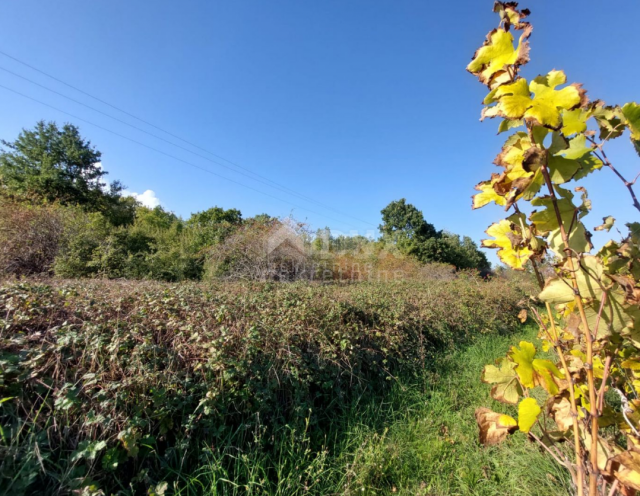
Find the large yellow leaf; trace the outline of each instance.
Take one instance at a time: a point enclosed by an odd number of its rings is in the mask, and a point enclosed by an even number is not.
[[[521,341],[519,350],[516,346],[513,346],[508,356],[517,364],[516,371],[523,386],[530,388],[535,388],[533,363],[536,351],[536,350],[533,344],[525,341]]]
[[[555,89],[557,86],[566,82],[566,76],[563,71],[552,71],[545,77],[539,77],[532,81],[529,86],[529,90],[534,94],[531,105],[525,113],[524,117],[534,121],[540,125],[554,129],[559,129],[562,123],[561,116],[561,110],[571,110],[581,105],[584,101],[584,94],[579,85],[571,85],[560,90]]]
[[[494,384],[491,390],[491,397],[498,401],[509,404],[517,404],[519,397],[523,394],[522,389],[518,381],[516,373],[514,369],[516,364],[503,357],[498,364],[500,366],[489,365],[485,366],[482,373],[481,380],[486,383]]]
[[[499,195],[495,190],[493,186],[493,181],[484,181],[475,186],[475,190],[481,191],[472,197],[472,208],[475,209],[482,207],[493,201],[498,205],[503,206],[506,204],[506,200],[504,196]],[[495,176],[498,177],[497,173]]]
[[[486,233],[495,239],[487,239],[482,241],[482,246],[489,248],[498,248],[497,254],[501,261],[516,270],[523,270],[524,266],[534,253],[528,246],[520,246],[523,241],[522,234],[512,229],[512,223],[506,219],[492,225],[487,229]]]
[[[556,86],[566,83],[566,77],[563,71],[552,71],[546,76],[540,76],[529,83],[522,78],[495,88],[485,99],[485,105],[493,105],[485,108],[482,113],[482,118],[499,116],[512,120],[519,120],[524,119],[535,125],[542,126],[553,129],[560,129],[562,125],[562,112],[571,111],[586,104],[586,98],[584,92],[579,85],[570,85],[557,91]],[[574,130],[582,126],[575,122],[581,118],[569,114],[567,131],[577,132]]]
[[[477,50],[467,68],[467,70],[478,77],[481,82],[489,86],[510,66],[517,67],[525,63],[529,60],[528,56],[529,46],[526,40],[530,35],[530,29],[527,29],[521,36],[517,47],[513,46],[514,39],[512,33],[502,28],[498,28],[490,32],[482,47]]]

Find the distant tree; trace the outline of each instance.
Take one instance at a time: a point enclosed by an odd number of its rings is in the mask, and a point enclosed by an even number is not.
[[[317,251],[331,250],[331,242],[332,236],[331,231],[329,227],[317,229],[314,237],[311,243],[312,248]]]
[[[172,212],[167,211],[160,206],[150,208],[142,206],[138,206],[136,213],[135,227],[149,231],[158,230],[167,230],[173,227],[179,230],[182,228],[182,220]]]
[[[422,262],[439,262],[454,265],[457,269],[474,268],[480,270],[488,270],[490,266],[485,254],[481,252],[471,238],[465,236],[461,239],[458,235],[438,230],[424,219],[423,213],[414,206],[403,199],[392,202],[381,211],[383,224],[379,226],[384,241],[395,245],[403,254],[412,256]]]
[[[57,202],[66,205],[79,205],[88,211],[101,211],[118,224],[130,223],[133,219],[133,210],[131,202],[121,201],[121,193],[124,187],[118,182],[113,182],[108,188],[103,179],[108,173],[101,168],[101,153],[92,146],[90,142],[82,138],[78,128],[70,124],[65,124],[61,129],[53,122],[39,121],[33,130],[23,130],[14,142],[0,141],[5,148],[0,152],[0,188],[10,196]]]
[[[491,265],[484,253],[479,250],[475,242],[467,236],[463,236],[461,240],[459,235],[447,232],[443,232],[440,238],[436,240],[435,245],[438,253],[432,258],[440,262],[449,263],[459,269],[477,269],[483,271],[488,271]]]
[[[371,243],[371,239],[365,236],[359,235],[346,236],[345,234],[330,238],[332,250],[339,252],[356,252],[361,250],[365,246]]]
[[[226,210],[216,206],[203,211],[192,214],[187,223],[189,225],[196,225],[202,227],[214,226],[222,223],[239,224],[242,222],[242,215],[240,211],[236,209],[230,209]]]
[[[195,213],[187,220],[186,225],[193,233],[193,246],[194,250],[198,251],[204,248],[218,244],[235,231],[243,222],[241,210],[231,209],[226,210],[216,206],[203,211]]]
[[[276,218],[269,215],[270,214],[263,213],[246,219],[245,222],[251,223],[255,223],[266,224],[272,223],[277,220]]]
[[[402,253],[422,259],[426,241],[432,238],[439,238],[440,234],[433,225],[425,221],[423,213],[403,198],[397,201],[393,201],[381,211],[383,223],[379,227],[385,241],[395,244]]]

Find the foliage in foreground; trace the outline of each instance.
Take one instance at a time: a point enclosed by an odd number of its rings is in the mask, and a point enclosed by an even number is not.
[[[407,376],[418,376],[437,352],[474,335],[510,329],[522,288],[504,279],[485,282],[470,278],[445,282],[332,285],[300,284],[169,285],[104,282],[6,283],[0,291],[0,358],[1,438],[0,490],[13,494],[64,491],[81,488],[111,492],[143,492],[163,482],[163,475],[207,460],[202,442],[212,449],[224,447],[224,439],[233,431],[238,444],[250,443],[263,425],[265,440],[288,423],[297,426],[308,416],[311,429],[319,429],[344,405],[366,391],[384,392],[400,371]],[[264,474],[273,481],[277,474]]]
[[[629,132],[632,143],[640,155],[640,105],[607,106],[600,100],[590,103],[581,84],[566,85],[566,73],[556,70],[528,81],[518,73],[528,60],[531,25],[526,20],[529,10],[518,11],[516,2],[496,2],[494,9],[500,16],[500,26],[489,33],[483,46],[478,49],[467,69],[489,87],[482,118],[502,118],[498,132],[517,130],[509,136],[494,163],[504,170],[476,186],[474,209],[492,202],[514,211],[511,216],[490,226],[483,246],[496,248],[503,263],[520,270],[529,262],[537,272],[541,291],[538,297],[546,307],[542,315],[534,304],[532,309],[539,323],[543,349],[555,349],[558,363],[539,357],[535,346],[526,340],[513,347],[506,357],[484,369],[483,380],[493,385],[491,392],[494,399],[519,406],[517,419],[482,408],[476,413],[481,439],[488,444],[498,443],[518,429],[545,448],[553,458],[570,472],[578,495],[631,494],[640,489],[640,381],[636,379],[640,366],[640,223],[628,224],[629,234],[619,241],[610,241],[593,256],[590,235],[582,221],[592,207],[583,186],[574,188],[581,198],[577,204],[568,184],[606,167],[615,173],[629,191],[634,207],[640,209],[632,186],[609,161],[603,148],[606,142]],[[556,273],[544,280],[537,267],[548,250],[557,256]],[[596,230],[611,230],[615,220],[608,216]],[[570,457],[558,444],[565,441],[574,449]],[[543,404],[535,390],[546,392]],[[517,47],[512,33],[520,33]]]

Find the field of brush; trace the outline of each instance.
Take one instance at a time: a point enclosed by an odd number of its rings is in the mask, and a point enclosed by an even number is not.
[[[567,493],[565,475],[520,435],[499,447],[483,449],[478,443],[473,411],[479,406],[507,409],[492,402],[479,374],[483,366],[503,354],[520,335],[531,339],[536,331],[515,319],[524,290],[521,282],[505,279],[483,281],[469,276],[449,281],[401,282],[364,282],[355,284],[271,283],[168,284],[145,282],[85,281],[4,281],[0,286],[0,494],[293,495],[365,494],[446,495],[558,495]]]

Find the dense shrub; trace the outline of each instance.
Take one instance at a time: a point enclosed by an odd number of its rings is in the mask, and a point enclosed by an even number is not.
[[[204,444],[214,450],[226,432],[239,429],[249,441],[257,423],[272,429],[287,422],[295,424],[311,412],[311,425],[320,425],[351,398],[367,390],[383,390],[396,373],[417,374],[437,351],[479,333],[507,330],[515,324],[511,317],[523,292],[517,285],[504,280],[483,282],[471,277],[451,281],[341,284],[263,283],[213,285],[144,283],[87,280],[78,282],[6,283],[0,290],[0,384],[2,439],[0,446],[0,490],[10,494],[67,492],[82,487],[103,488],[107,493],[125,488],[144,494],[170,467],[179,468],[197,462]]]
[[[50,273],[55,258],[58,254],[60,237],[64,228],[65,218],[64,211],[55,205],[31,205],[8,201],[0,197],[0,274],[25,275]]]

